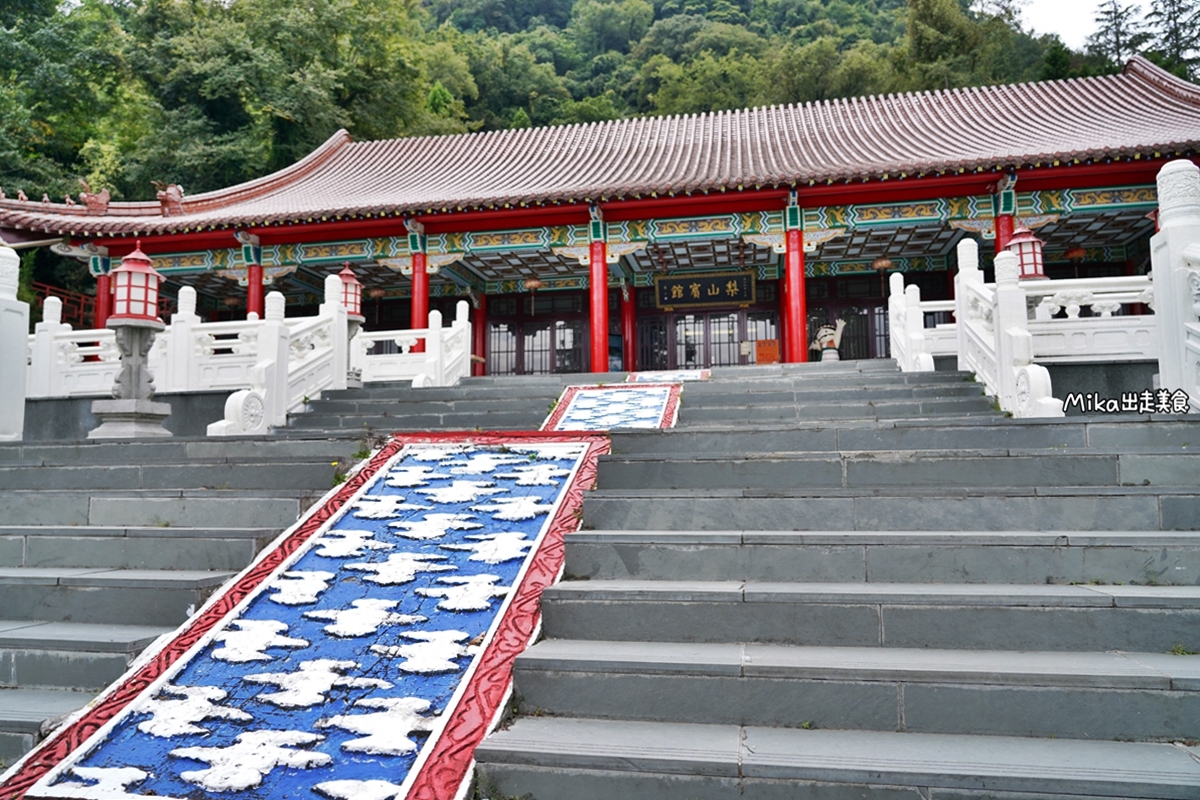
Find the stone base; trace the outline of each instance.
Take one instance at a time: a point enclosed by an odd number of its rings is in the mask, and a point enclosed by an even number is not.
[[[171,437],[171,433],[163,427],[163,421],[172,413],[170,404],[144,399],[95,400],[92,405],[92,413],[101,419],[102,423],[88,434],[88,439],[118,439],[152,437]]]

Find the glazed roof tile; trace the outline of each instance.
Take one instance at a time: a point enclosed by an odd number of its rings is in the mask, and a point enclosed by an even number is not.
[[[1117,75],[1025,84],[877,96],[743,110],[456,135],[356,142],[342,130],[297,164],[257,180],[183,199],[183,215],[164,216],[158,202],[111,203],[104,215],[89,215],[85,206],[0,199],[0,227],[55,233],[97,234],[158,233],[341,217],[563,202],[762,186],[787,186],[1032,164],[1059,160],[1111,158],[1200,149],[1200,88],[1172,76],[1137,56]]]

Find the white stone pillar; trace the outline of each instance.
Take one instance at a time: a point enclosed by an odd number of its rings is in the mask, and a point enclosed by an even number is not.
[[[904,299],[904,283],[903,274],[894,271],[887,279],[888,292],[887,303],[889,326],[889,341],[891,355],[899,364],[901,370],[906,369],[902,359],[906,354],[905,344],[903,340],[904,332],[904,314],[906,307]]]
[[[290,345],[290,332],[285,323],[285,296],[276,290],[265,296],[265,316],[259,336],[258,347],[259,364],[269,364],[262,378],[266,392],[267,425],[278,427],[286,426],[289,388],[288,371],[288,361]]]
[[[347,314],[342,302],[343,284],[337,274],[326,276],[324,287],[324,302],[320,307],[320,314],[330,320],[331,327],[332,363],[332,381],[330,389],[338,390],[347,388],[347,378],[350,334]]]
[[[1190,393],[1195,393],[1197,383],[1189,379],[1186,325],[1196,325],[1200,308],[1200,168],[1185,159],[1164,164],[1157,177],[1160,231],[1151,238],[1152,277],[1155,316],[1160,341],[1159,362],[1159,387],[1173,391],[1181,389]],[[1193,396],[1191,402],[1196,403],[1200,398]]]
[[[964,238],[957,246],[958,271],[955,277],[955,317],[957,349],[957,370],[973,371],[967,357],[967,334],[966,330],[969,318],[969,305],[967,285],[982,283],[982,276],[978,267],[978,244],[973,238]]]
[[[1014,368],[1018,357],[1024,357],[1025,353],[1018,353],[1020,333],[1027,333],[1028,323],[1024,292],[1019,285],[1019,268],[1017,256],[1007,250],[996,254],[994,262],[996,283],[993,325],[997,370],[998,391],[1002,407],[1012,411],[1016,398],[1016,375]]]
[[[0,441],[20,441],[23,437],[27,378],[26,371],[30,351],[29,340],[29,305],[17,299],[19,280],[20,258],[15,251],[7,247],[0,247]]]
[[[184,286],[179,290],[177,311],[171,317],[171,324],[164,333],[167,339],[165,350],[165,361],[160,372],[155,373],[159,378],[160,392],[189,392],[199,390],[199,370],[197,364],[198,355],[193,342],[194,327],[201,323],[201,318],[196,314],[197,296],[195,289],[190,286]]]

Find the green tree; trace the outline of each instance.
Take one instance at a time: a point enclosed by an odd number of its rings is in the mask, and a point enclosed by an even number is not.
[[[1200,47],[1200,8],[1195,0],[1151,0],[1150,10],[1146,18],[1150,27],[1151,45],[1162,65],[1185,77],[1190,76],[1197,59],[1197,51]]]
[[[592,56],[611,50],[624,53],[629,52],[631,46],[644,36],[653,20],[654,12],[653,6],[645,0],[576,0],[572,13],[570,28],[582,51]]]
[[[1116,0],[1106,0],[1097,9],[1094,19],[1097,29],[1087,40],[1089,50],[1116,65],[1120,65],[1143,48],[1149,40],[1149,35],[1140,19],[1141,9],[1136,5],[1122,5]]]

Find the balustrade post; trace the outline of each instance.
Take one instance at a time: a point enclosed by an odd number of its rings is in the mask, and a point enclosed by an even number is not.
[[[445,386],[445,331],[442,326],[442,313],[436,309],[428,312],[428,328],[429,334],[426,338],[426,347],[425,351],[426,363],[429,368],[428,373],[434,381],[433,386]]]
[[[1024,292],[1019,285],[1019,267],[1017,257],[1009,251],[997,253],[994,261],[996,278],[995,303],[993,314],[993,328],[997,366],[998,391],[1002,407],[1010,411],[1016,403],[1016,376],[1014,370],[1014,342],[1013,331],[1027,332],[1028,323]]]
[[[1200,379],[1196,379],[1194,368],[1189,369],[1189,362],[1196,360],[1187,349],[1187,325],[1196,326],[1200,313],[1200,169],[1189,160],[1175,160],[1164,165],[1157,177],[1159,231],[1151,239],[1152,276],[1155,318],[1159,335],[1159,386],[1170,391],[1182,390],[1188,393],[1193,408],[1200,408]]]
[[[964,238],[957,246],[958,271],[955,277],[955,316],[957,355],[957,370],[972,371],[967,354],[967,329],[969,317],[969,299],[973,294],[967,286],[982,283],[982,276],[978,267],[978,244],[974,239]]]
[[[906,367],[902,362],[903,357],[906,352],[905,344],[902,339],[905,330],[903,322],[905,309],[903,297],[904,287],[903,275],[897,271],[888,276],[888,295],[887,300],[888,314],[890,351],[893,358],[897,360],[902,370]]]
[[[333,349],[332,356],[332,381],[329,389],[338,390],[347,388],[347,380],[350,330],[348,316],[343,304],[343,283],[337,274],[326,276],[324,287],[325,301],[321,304],[319,312],[322,318],[329,320],[331,334],[330,343]]]
[[[198,354],[193,342],[194,328],[202,323],[201,318],[196,314],[197,296],[195,289],[189,285],[180,289],[177,300],[178,309],[171,317],[171,326],[159,336],[167,338],[165,369],[155,372],[162,384],[162,392],[188,392],[204,389],[199,384]]]
[[[42,321],[36,324],[33,339],[31,358],[31,374],[28,379],[28,397],[52,397],[63,396],[64,391],[62,373],[57,357],[56,334],[65,330],[70,330],[70,326],[62,323],[62,302],[59,298],[51,296],[45,299],[42,306]]]
[[[12,248],[0,247],[0,441],[20,441],[23,437],[27,380],[26,370],[29,351],[29,305],[17,299],[20,262],[18,254]]]
[[[926,350],[924,327],[924,313],[921,308],[920,287],[914,284],[907,287],[904,291],[905,312],[904,321],[905,354],[907,361],[906,370],[911,371],[933,371],[934,367],[932,357]]]
[[[265,315],[259,334],[258,364],[264,366],[264,372],[260,379],[266,396],[265,402],[268,425],[279,427],[287,424],[287,412],[289,387],[288,362],[290,347],[290,332],[285,322],[285,296],[274,290],[265,297]]]

